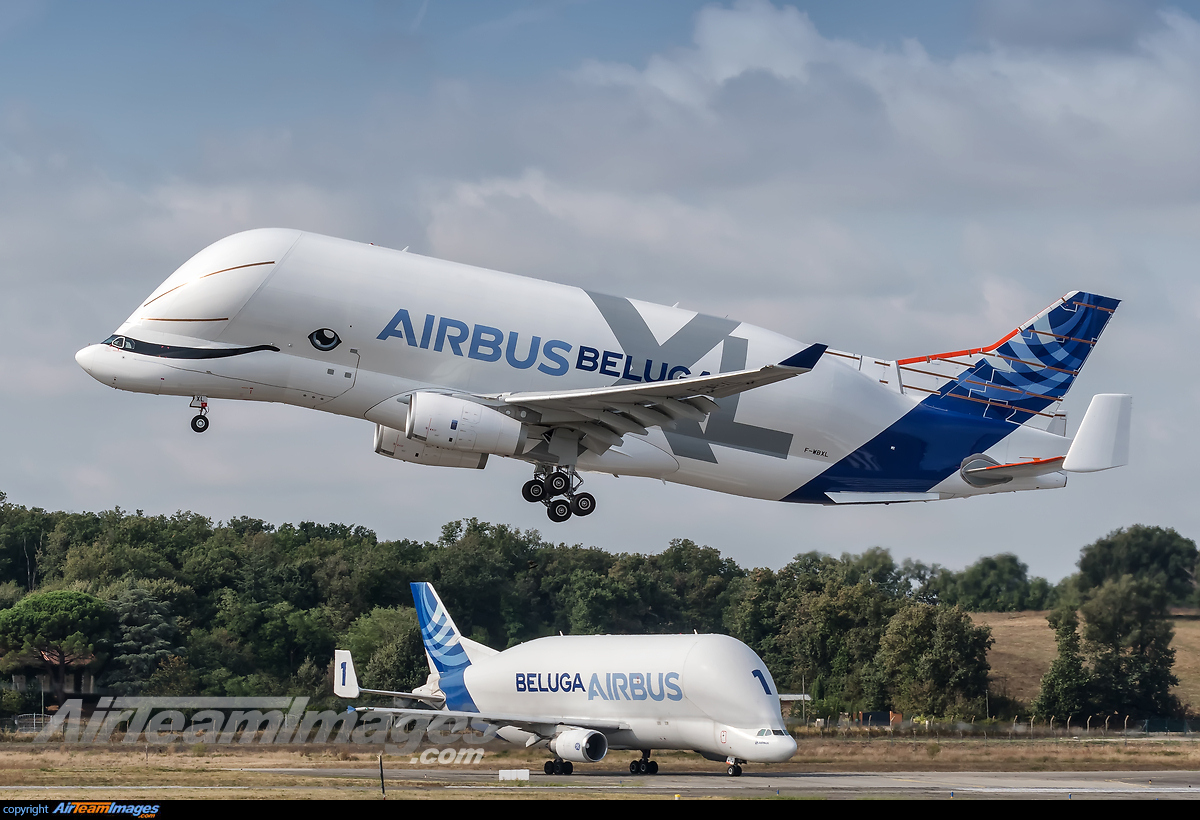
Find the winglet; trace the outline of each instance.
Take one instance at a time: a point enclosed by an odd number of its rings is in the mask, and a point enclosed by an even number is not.
[[[827,349],[827,345],[819,344],[813,344],[803,350],[780,362],[779,365],[786,367],[805,370],[811,370]]]
[[[360,692],[351,654],[348,650],[335,649],[334,692],[337,697],[351,699],[359,697]]]

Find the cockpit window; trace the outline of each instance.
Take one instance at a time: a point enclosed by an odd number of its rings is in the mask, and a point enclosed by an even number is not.
[[[164,358],[203,359],[222,358],[266,350],[278,352],[279,348],[273,345],[259,345],[241,348],[195,348],[154,344],[118,335],[112,335],[103,344],[145,355]]]

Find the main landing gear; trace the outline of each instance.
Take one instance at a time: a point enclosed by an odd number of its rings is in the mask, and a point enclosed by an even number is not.
[[[657,762],[650,759],[651,750],[642,750],[642,758],[630,762],[629,769],[630,773],[636,775],[656,775],[659,769]]]
[[[570,776],[573,772],[573,766],[572,762],[556,758],[555,760],[547,761],[544,766],[544,773],[548,775],[561,775]]]
[[[547,506],[547,514],[551,521],[560,522],[568,520],[572,515],[583,516],[591,514],[595,510],[596,500],[591,494],[578,492],[583,483],[574,467],[552,471],[547,468],[538,467],[533,478],[522,486],[522,495],[525,500],[532,503],[540,502]]]
[[[193,417],[190,423],[191,429],[197,433],[203,433],[209,428],[210,424],[208,417],[208,405],[207,398],[203,396],[194,396],[189,406],[199,409],[199,413]]]

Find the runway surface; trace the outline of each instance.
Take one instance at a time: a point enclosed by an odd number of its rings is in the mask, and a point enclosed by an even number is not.
[[[648,778],[576,771],[572,777],[557,777],[531,772],[529,783],[514,784],[498,782],[497,770],[436,768],[385,771],[389,789],[420,787],[441,790],[445,797],[484,791],[510,790],[528,793],[587,793],[679,797],[805,797],[854,798],[862,797],[945,798],[1154,799],[1200,799],[1200,773],[1173,771],[1151,772],[1031,772],[1009,773],[968,772],[818,773],[748,773],[736,779],[720,773],[661,774]],[[295,775],[379,779],[378,768],[356,769],[255,769]]]

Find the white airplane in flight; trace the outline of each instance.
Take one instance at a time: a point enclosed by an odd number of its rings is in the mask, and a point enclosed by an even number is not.
[[[438,710],[383,707],[358,707],[358,711],[380,711],[406,718],[454,717],[493,725],[502,739],[523,746],[545,745],[556,756],[545,764],[545,774],[572,774],[573,763],[598,763],[610,749],[640,749],[641,758],[630,763],[630,773],[657,774],[658,764],[650,758],[653,750],[685,749],[726,764],[729,776],[740,776],[742,762],[785,762],[796,752],[796,742],[786,730],[780,708],[780,696],[764,663],[748,646],[729,636],[713,634],[552,636],[534,640],[499,652],[462,636],[430,583],[410,584],[431,672],[427,683],[412,693],[359,688],[350,652],[335,650],[335,695],[353,700],[365,692],[423,701]]]
[[[597,502],[581,488],[583,472],[650,477],[749,497],[818,504],[896,503],[1066,486],[1066,472],[1103,470],[1127,463],[1132,397],[1118,394],[1096,395],[1074,440],[1066,438],[1066,418],[1057,409],[1119,302],[1086,292],[1071,292],[991,346],[889,361],[805,344],[749,324],[295,230],[261,229],[225,237],[194,256],[161,284],[105,342],[81,349],[75,359],[99,382],[126,391],[192,397],[194,431],[208,430],[210,398],[280,402],[373,421],[375,452],[401,461],[445,467],[483,468],[493,454],[532,464],[534,476],[521,489],[526,501],[545,503],[551,521],[592,513]]]

